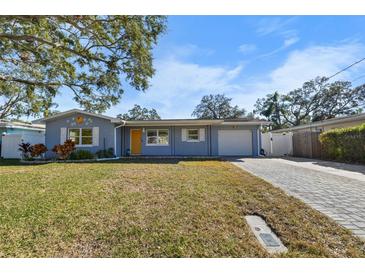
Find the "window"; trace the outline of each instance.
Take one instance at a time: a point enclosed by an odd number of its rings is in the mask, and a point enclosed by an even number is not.
[[[169,143],[169,133],[168,129],[150,129],[148,130],[147,131],[147,145],[168,145]]]
[[[199,141],[199,129],[188,129],[187,132],[187,141]]]
[[[69,129],[69,139],[73,140],[76,145],[79,145],[80,143],[80,129]]]
[[[181,138],[182,142],[205,142],[205,128],[199,128],[191,129],[183,128],[181,131]]]
[[[68,133],[69,139],[70,139],[74,141],[76,145],[81,146],[89,146],[93,144],[92,128],[74,128],[73,129],[69,129],[69,135]]]

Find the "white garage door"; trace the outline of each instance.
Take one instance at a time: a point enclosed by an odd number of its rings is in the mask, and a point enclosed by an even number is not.
[[[252,156],[252,130],[218,130],[218,151],[219,155],[226,156]]]

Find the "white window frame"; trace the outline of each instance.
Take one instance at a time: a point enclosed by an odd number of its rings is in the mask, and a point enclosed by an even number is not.
[[[93,147],[93,129],[91,128],[68,128],[67,134],[68,138],[66,139],[70,139],[70,130],[79,130],[79,144],[74,145],[77,147]],[[82,144],[82,131],[83,129],[87,129],[91,130],[91,137],[90,135],[92,143],[90,144]],[[89,137],[88,135],[87,137]]]
[[[170,132],[168,128],[162,128],[160,129],[146,129],[146,138],[145,142],[146,146],[169,146],[170,140],[169,141],[170,133]],[[167,139],[168,143],[166,144],[158,144],[160,143],[154,144],[149,144],[148,141],[148,131],[156,131],[157,135],[156,137],[159,139],[159,132],[160,130],[167,131]]]
[[[200,128],[188,128],[190,129],[186,129],[186,142],[200,142]],[[199,138],[195,139],[189,139],[189,130],[196,130],[197,132],[197,137]]]

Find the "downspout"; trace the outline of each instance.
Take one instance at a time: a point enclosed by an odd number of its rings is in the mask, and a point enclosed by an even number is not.
[[[115,127],[114,128],[114,154],[116,158],[117,156],[117,128],[119,128],[123,126],[125,126],[126,122],[126,121],[123,120],[121,125],[119,125]]]
[[[212,156],[212,125],[209,125],[209,155]]]

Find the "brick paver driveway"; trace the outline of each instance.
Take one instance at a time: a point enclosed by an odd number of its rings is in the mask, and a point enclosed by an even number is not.
[[[295,158],[244,158],[240,159],[228,159],[234,164],[264,179],[281,188],[289,194],[299,198],[314,208],[329,216],[345,227],[352,230],[354,234],[359,236],[365,240],[365,166],[343,164],[311,159]]]

